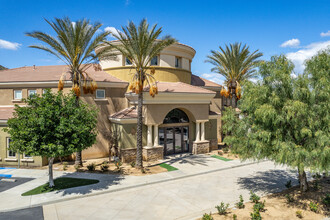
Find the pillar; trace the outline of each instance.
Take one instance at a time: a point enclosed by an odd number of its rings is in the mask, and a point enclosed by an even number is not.
[[[147,138],[147,145],[148,147],[152,147],[152,125],[148,125]]]
[[[196,122],[196,142],[200,141],[200,122]]]
[[[205,141],[205,122],[201,122],[201,141]]]
[[[158,139],[159,141],[158,134],[158,125],[156,125],[158,124],[154,125],[154,145],[155,147],[159,145]]]

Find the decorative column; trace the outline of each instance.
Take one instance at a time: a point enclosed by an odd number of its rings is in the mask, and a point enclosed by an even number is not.
[[[201,122],[201,141],[205,141],[205,122]]]
[[[152,147],[152,125],[148,125],[147,138],[147,145],[148,147]]]
[[[158,139],[159,141],[158,134],[158,126],[156,123],[154,126],[154,147],[158,146],[159,144]]]
[[[196,142],[199,142],[200,140],[200,122],[197,122],[196,120]]]

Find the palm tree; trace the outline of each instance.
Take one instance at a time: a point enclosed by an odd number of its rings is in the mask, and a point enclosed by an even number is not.
[[[176,42],[176,40],[169,35],[163,36],[160,41],[157,39],[162,32],[162,28],[157,28],[157,24],[152,26],[149,30],[149,25],[146,19],[143,19],[140,23],[138,27],[131,21],[129,23],[127,27],[122,27],[122,31],[114,32],[111,34],[119,41],[108,42],[109,48],[116,49],[131,61],[133,67],[136,73],[133,75],[131,84],[129,88],[138,95],[138,111],[137,134],[137,145],[136,168],[141,169],[143,168],[142,155],[142,116],[143,94],[144,87],[148,86],[150,95],[153,97],[157,94],[157,83],[153,76],[155,69],[150,67],[150,63],[151,59],[159,54],[166,47]],[[149,68],[150,74],[146,72]]]
[[[54,21],[45,20],[52,28],[56,34],[56,38],[44,32],[36,31],[26,33],[27,36],[32,37],[46,44],[46,46],[42,45],[32,45],[28,47],[39,49],[47,52],[55,56],[64,62],[68,67],[68,71],[71,77],[72,87],[76,96],[76,104],[79,105],[80,87],[83,87],[84,93],[94,92],[97,86],[92,77],[88,75],[86,71],[91,65],[96,63],[100,58],[105,59],[107,53],[105,48],[96,54],[94,51],[97,47],[105,41],[109,32],[103,32],[96,34],[98,29],[103,25],[97,22],[93,24],[88,20],[84,19],[73,22],[67,17],[61,19],[56,17]],[[76,152],[76,159],[75,163],[78,165],[82,165],[82,157],[81,152]],[[64,72],[59,80],[59,90],[62,90],[64,85],[65,74]]]
[[[240,84],[247,80],[249,80],[256,77],[256,67],[260,61],[257,59],[264,55],[257,50],[251,53],[250,54],[249,47],[245,45],[242,47],[241,43],[233,43],[235,44],[225,45],[225,48],[219,47],[220,51],[211,50],[211,55],[208,55],[206,61],[214,65],[214,67],[210,70],[221,75],[225,78],[225,82],[228,88],[227,92],[223,90],[221,92],[221,96],[231,97],[231,104],[234,109],[237,105],[237,99],[241,98]]]

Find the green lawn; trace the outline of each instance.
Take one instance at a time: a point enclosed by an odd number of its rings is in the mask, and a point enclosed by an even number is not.
[[[211,155],[211,157],[225,161],[230,161],[233,159],[229,159],[216,155]]]
[[[169,171],[173,171],[178,170],[178,169],[165,163],[160,164],[159,166],[164,168],[168,170]]]
[[[73,178],[65,177],[61,177],[54,180],[55,187],[51,188],[49,187],[49,183],[47,183],[33,189],[22,194],[22,196],[27,196],[45,193],[70,188],[81,186],[89,185],[98,183],[100,181],[93,179],[89,179]]]

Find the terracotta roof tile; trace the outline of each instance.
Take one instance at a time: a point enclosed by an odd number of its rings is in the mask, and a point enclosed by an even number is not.
[[[163,93],[198,93],[213,94],[216,92],[206,89],[196,86],[191,85],[181,82],[157,82],[158,92]],[[145,91],[149,91],[149,89],[148,87],[143,90]]]
[[[126,108],[122,110],[111,115],[110,118],[120,119],[124,119],[137,118],[137,111],[135,107],[129,107],[131,108]]]
[[[7,120],[13,116],[14,108],[15,107],[0,107],[0,120]]]
[[[192,73],[191,81],[191,85],[197,86],[214,87],[220,87],[222,86],[218,84],[209,80],[203,78],[196,75],[193,75]]]
[[[34,66],[36,67],[30,66],[17,68],[5,70],[1,71],[0,76],[0,82],[33,82],[54,81],[58,81],[63,73],[68,70],[66,65],[56,65],[54,66]],[[112,76],[104,71],[96,71],[91,65],[86,71],[95,81],[100,82],[125,82],[113,76]],[[66,80],[70,80],[70,76],[67,72],[66,76]]]

